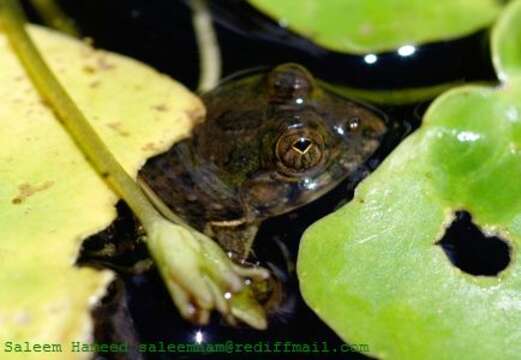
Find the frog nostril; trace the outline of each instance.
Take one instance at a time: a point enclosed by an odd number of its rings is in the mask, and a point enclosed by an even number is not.
[[[298,139],[292,144],[292,148],[298,152],[302,155],[306,154],[310,149],[312,145],[312,141],[311,140],[307,138],[302,137]]]
[[[348,120],[348,130],[352,131],[357,130],[360,124],[360,118],[358,117],[353,117]]]

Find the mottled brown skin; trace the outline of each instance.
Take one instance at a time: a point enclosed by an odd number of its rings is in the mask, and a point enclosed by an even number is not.
[[[364,162],[378,147],[386,128],[383,116],[373,109],[323,90],[303,67],[295,64],[284,64],[265,74],[259,74],[225,83],[202,97],[208,113],[206,121],[196,126],[191,137],[177,144],[167,152],[148,161],[140,173],[141,177],[173,211],[193,226],[219,241],[224,248],[242,258],[247,257],[258,226],[264,219],[291,211],[316,199],[333,188]]]

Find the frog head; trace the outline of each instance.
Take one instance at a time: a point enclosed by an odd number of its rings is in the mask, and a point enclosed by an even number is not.
[[[251,220],[279,215],[311,202],[332,189],[367,160],[378,147],[386,128],[384,116],[378,111],[370,107],[339,96],[324,89],[304,67],[291,63],[278,66],[264,74],[259,74],[225,84],[204,97],[208,113],[207,122],[196,130],[196,145],[199,156],[212,164],[220,180],[239,198],[245,217]]]

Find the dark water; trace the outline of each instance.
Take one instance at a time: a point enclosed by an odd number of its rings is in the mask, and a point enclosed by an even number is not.
[[[473,80],[486,80],[494,76],[490,60],[488,56],[487,35],[485,30],[464,38],[451,41],[427,44],[417,48],[412,56],[401,56],[397,51],[378,53],[376,63],[364,62],[364,56],[352,56],[324,49],[284,29],[243,1],[239,0],[212,0],[211,5],[217,17],[217,22],[223,27],[248,39],[248,44],[243,46],[247,53],[253,52],[262,58],[255,60],[270,64],[276,64],[291,59],[305,64],[316,76],[331,82],[347,84],[352,87],[358,87],[368,89],[394,89],[434,85],[446,82]],[[235,36],[234,41],[227,43],[224,48],[231,54],[237,53]],[[258,50],[259,44],[268,44],[270,48]],[[245,60],[241,58],[245,65],[251,64],[251,60]]]
[[[318,201],[290,214],[270,220],[263,225],[255,243],[255,259],[279,273],[289,296],[281,310],[270,319],[269,330],[262,332],[243,327],[233,328],[223,325],[217,315],[207,327],[195,327],[181,320],[155,270],[139,275],[131,275],[123,272],[102,306],[95,313],[97,321],[96,341],[127,341],[131,343],[178,342],[194,342],[197,331],[202,331],[206,342],[223,342],[230,340],[243,343],[290,341],[302,343],[327,342],[330,349],[339,348],[342,342],[304,303],[299,294],[297,281],[293,270],[301,234],[313,222],[329,213],[352,197],[354,186],[377,166],[400,141],[420,124],[421,116],[429,103],[398,107],[380,107],[387,115],[392,125],[391,135],[373,157],[354,175]],[[427,45],[419,48],[413,56],[405,58],[394,52],[379,54],[379,62],[370,66],[359,56],[348,56],[323,50],[278,28],[263,16],[252,14],[250,9],[234,0],[212,0],[213,11],[219,16],[217,31],[223,55],[224,76],[249,68],[274,65],[291,61],[303,64],[325,80],[334,79],[355,87],[391,89],[431,85],[446,81],[495,80],[490,63],[485,31],[463,39]],[[149,64],[160,71],[166,73],[193,89],[198,81],[198,57],[189,10],[182,1],[164,0],[61,0],[63,7],[76,21],[83,34],[93,38],[96,46],[125,54]],[[128,209],[120,205],[121,216],[116,230],[111,236],[126,245],[119,251],[126,256],[119,259],[121,266],[147,255],[144,247],[131,239],[135,232],[135,225]],[[120,358],[175,359],[224,358],[247,358],[246,354],[209,355],[154,353],[143,354],[133,353]],[[332,352],[317,354],[263,354],[256,357],[264,359],[291,359],[316,358],[363,359],[364,355],[354,352],[341,354]],[[114,358],[100,354],[99,358]]]

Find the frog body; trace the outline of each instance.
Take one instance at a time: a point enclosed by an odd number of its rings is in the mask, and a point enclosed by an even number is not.
[[[178,143],[165,153],[150,159],[140,172],[140,177],[173,211],[191,225],[217,240],[228,251],[243,259],[247,256],[259,225],[265,219],[291,211],[316,199],[333,188],[362,164],[374,153],[386,131],[385,117],[375,109],[341,97],[322,88],[307,70],[296,64],[283,64],[266,73],[258,74],[225,83],[202,97],[207,110],[207,120],[195,126],[191,137]]]

